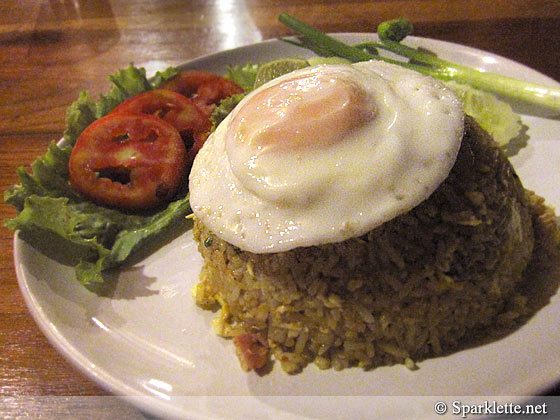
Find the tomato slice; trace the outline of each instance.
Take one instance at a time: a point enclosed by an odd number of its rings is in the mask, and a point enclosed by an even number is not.
[[[207,115],[196,106],[193,101],[183,95],[173,91],[164,89],[157,89],[139,94],[125,101],[112,111],[114,113],[121,112],[149,114],[156,116],[165,120],[178,130],[183,140],[188,151],[187,160],[187,165],[191,164],[194,157],[207,138],[211,125]]]
[[[164,89],[172,90],[190,98],[209,116],[210,116],[214,108],[221,100],[225,99],[234,94],[242,93],[243,89],[233,81],[223,77],[206,71],[193,70],[180,72],[161,86]]]
[[[73,187],[83,196],[99,204],[132,210],[147,209],[155,207],[171,200],[183,184],[186,173],[186,151],[182,138],[174,127],[160,118],[150,115],[131,114],[122,112],[110,114],[93,122],[82,132],[74,146],[70,157],[69,166],[70,180]]]

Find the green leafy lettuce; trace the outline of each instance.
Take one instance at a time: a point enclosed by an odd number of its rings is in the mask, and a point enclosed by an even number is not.
[[[107,114],[122,101],[139,93],[156,88],[163,82],[177,73],[177,68],[170,68],[163,72],[159,72],[151,79],[147,78],[144,69],[132,65],[109,77],[113,85],[106,95],[101,95],[98,101],[92,101],[87,92],[82,92],[67,112],[67,127],[62,144],[52,142],[45,154],[32,163],[30,173],[22,167],[17,170],[21,183],[11,186],[4,194],[4,201],[18,210],[18,216],[6,221],[6,227],[20,231],[21,237],[40,249],[46,238],[71,253],[77,279],[88,288],[96,289],[105,282],[104,271],[119,266],[140,249],[148,244],[169,227],[181,221],[191,211],[186,190],[165,208],[149,214],[132,214],[99,206],[80,197],[71,187],[69,182],[68,163],[72,148],[81,132],[95,120]]]
[[[253,89],[258,71],[261,65],[258,64],[248,63],[244,65],[232,66],[228,66],[228,71],[226,77],[230,79],[242,87],[245,92],[249,92]]]
[[[225,77],[231,80],[240,86],[244,91],[243,93],[235,94],[221,101],[219,105],[215,107],[210,118],[212,124],[211,131],[214,131],[217,126],[250,91],[254,89],[255,81],[260,66],[259,64],[247,63],[249,64],[234,66],[229,66]]]

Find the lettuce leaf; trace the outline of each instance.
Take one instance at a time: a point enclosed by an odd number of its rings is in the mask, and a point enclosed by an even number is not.
[[[4,194],[4,203],[14,206],[18,211],[22,211],[24,207],[25,198],[32,196],[68,197],[74,199],[79,199],[79,197],[70,187],[68,180],[68,162],[71,151],[71,147],[59,147],[56,143],[52,142],[49,146],[46,154],[38,158],[31,165],[32,174],[28,173],[23,167],[18,168],[18,173],[20,180],[20,184],[11,186]]]
[[[257,73],[261,65],[250,63],[243,65],[233,66],[229,66],[226,77],[230,79],[236,83],[244,89],[245,93],[247,93],[252,90],[254,86]]]
[[[219,105],[215,107],[210,118],[211,124],[212,122],[211,131],[213,132],[219,124],[220,122],[224,120],[227,116],[237,105],[246,95],[246,93],[238,93],[240,94],[235,94],[221,101]]]
[[[103,251],[98,254],[99,258],[94,260],[82,259],[76,267],[76,275],[78,280],[83,284],[93,286],[104,282],[103,271],[117,267],[127,260],[130,256],[142,249],[161,234],[170,228],[175,226],[185,220],[184,217],[191,212],[188,195],[183,198],[169,204],[167,208],[157,213],[150,217],[136,221],[132,221],[122,228],[115,236],[108,253]],[[118,222],[114,223],[118,226]]]
[[[212,124],[211,129],[212,133],[218,125],[249,92],[254,89],[255,82],[258,71],[261,66],[258,64],[248,63],[244,65],[228,66],[226,77],[241,86],[244,91],[243,93],[235,94],[221,101],[219,105],[215,107],[210,118]]]
[[[187,194],[183,194],[165,208],[152,214],[132,214],[99,206],[82,198],[69,185],[68,162],[72,147],[83,130],[96,119],[105,115],[124,100],[139,93],[156,88],[166,80],[176,74],[178,70],[172,67],[163,72],[159,72],[150,81],[146,76],[144,69],[132,65],[109,77],[113,86],[106,95],[101,95],[97,102],[91,100],[87,92],[82,92],[74,103],[67,109],[67,127],[62,145],[51,142],[46,153],[31,164],[31,172],[27,172],[23,167],[18,168],[20,184],[9,187],[4,194],[4,201],[18,210],[18,215],[5,223],[8,228],[20,231],[21,237],[39,249],[45,246],[45,238],[58,243],[58,249],[64,249],[71,255],[70,259],[75,267],[77,280],[94,291],[105,282],[104,272],[120,265],[170,227],[182,221],[191,211]]]

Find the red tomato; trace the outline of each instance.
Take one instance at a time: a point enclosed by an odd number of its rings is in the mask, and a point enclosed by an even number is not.
[[[177,130],[173,126],[159,118],[151,115],[140,115],[125,113],[112,113],[95,121],[84,130],[73,147],[69,163],[70,180],[73,187],[81,194],[92,201],[104,205],[134,210],[152,208],[171,200],[177,192],[185,179],[186,153],[184,144]]]
[[[174,91],[193,99],[193,100],[209,117],[214,108],[222,100],[234,94],[242,93],[243,89],[238,85],[232,81],[221,76],[204,71],[193,70],[191,71],[184,71],[179,73],[160,87]]]
[[[139,94],[127,100],[114,109],[112,113],[123,112],[149,114],[162,118],[176,128],[183,139],[188,152],[187,159],[187,165],[191,164],[194,157],[200,148],[204,144],[211,126],[208,116],[204,113],[188,98],[174,91],[163,89],[159,89]]]

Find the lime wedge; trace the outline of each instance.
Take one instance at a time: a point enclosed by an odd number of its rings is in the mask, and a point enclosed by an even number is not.
[[[309,66],[308,60],[297,58],[284,58],[282,59],[274,60],[261,65],[257,73],[254,85],[254,89],[273,79],[298,69],[304,68]]]

